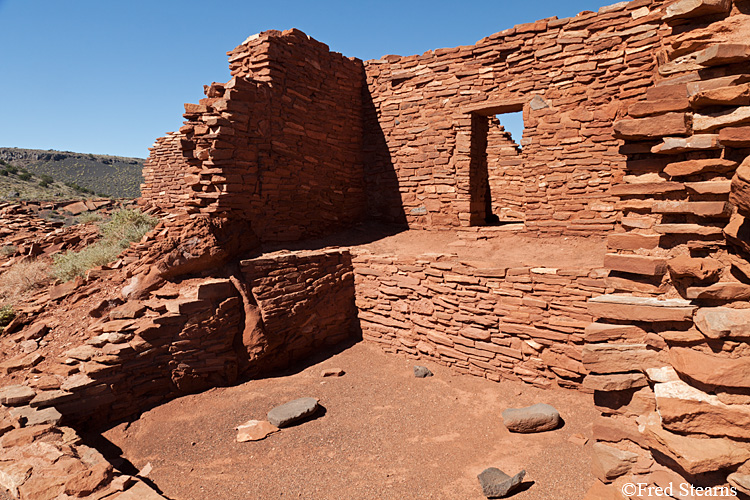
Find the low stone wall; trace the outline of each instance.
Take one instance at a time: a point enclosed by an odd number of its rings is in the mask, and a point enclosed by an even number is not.
[[[331,250],[284,253],[242,261],[242,273],[261,312],[262,327],[265,332],[268,354],[261,365],[266,369],[273,367],[285,367],[304,358],[323,346],[336,344],[350,337],[356,330],[354,322],[356,315],[354,300],[354,282],[349,252],[340,248]]]
[[[426,357],[450,366],[457,371],[498,380],[503,379],[522,380],[540,387],[560,386],[577,388],[587,372],[582,363],[584,328],[592,319],[586,308],[586,299],[606,292],[601,269],[505,268],[487,268],[476,262],[458,261],[455,256],[431,254],[414,258],[358,253],[353,260],[360,323],[364,340],[379,345],[385,350],[418,358]]]

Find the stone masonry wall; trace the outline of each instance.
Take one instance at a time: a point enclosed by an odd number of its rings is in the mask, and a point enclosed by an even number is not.
[[[593,390],[602,418],[595,424],[594,471],[603,483],[633,481],[656,485],[683,484],[717,488],[735,488],[742,499],[750,493],[749,445],[750,391],[747,326],[750,322],[750,256],[748,252],[743,172],[750,163],[750,99],[748,62],[750,58],[748,5],[744,2],[678,1],[666,6],[661,17],[672,28],[659,55],[658,79],[642,99],[628,106],[627,116],[615,123],[615,133],[626,142],[620,149],[627,157],[624,179],[610,191],[619,197],[617,231],[609,236],[605,266],[609,271],[608,286],[617,292],[592,299],[588,311],[599,320],[586,328],[591,342],[583,350],[583,364],[590,373],[583,384]]]
[[[359,319],[364,340],[379,345],[388,352],[399,353],[416,358],[426,357],[450,366],[458,371],[497,380],[503,379],[522,380],[540,387],[560,386],[578,388],[586,372],[581,357],[584,340],[584,327],[592,321],[586,307],[587,299],[605,292],[602,269],[489,268],[477,262],[461,262],[449,255],[430,254],[415,258],[373,254],[361,252],[353,258]]]
[[[525,127],[520,169],[523,176],[523,212],[529,231],[556,234],[588,234],[612,231],[616,219],[609,188],[626,162],[613,135],[612,122],[628,105],[643,96],[656,77],[655,55],[667,30],[659,12],[661,1],[638,0],[601,9],[599,13],[584,13],[569,19],[548,19],[512,28],[480,40],[476,45],[442,49],[406,57],[391,55],[365,63],[373,110],[366,117],[366,175],[371,213],[394,216],[392,208],[380,206],[397,198],[403,206],[402,215],[413,228],[466,226],[484,218],[472,214],[473,199],[470,195],[474,181],[470,174],[472,133],[471,116],[490,116],[500,113],[523,110]],[[400,196],[382,194],[398,187]]]
[[[243,275],[261,312],[263,329],[266,333],[268,355],[262,361],[263,368],[285,368],[325,346],[333,345],[352,337],[356,332],[356,313],[354,301],[354,282],[350,255],[345,249],[320,250],[266,255],[261,257],[242,261]]]
[[[189,165],[187,159],[182,150],[182,142],[186,137],[182,134],[175,132],[168,134],[164,137],[157,139],[151,148],[149,158],[145,161],[143,173],[144,182],[141,186],[141,200],[147,200],[152,204],[158,206],[163,210],[172,210],[184,204],[191,196],[191,192],[185,182],[184,177]]]
[[[291,241],[345,227],[361,219],[364,209],[362,182],[362,97],[363,75],[361,62],[328,51],[328,47],[295,29],[284,32],[270,31],[252,37],[229,53],[233,79],[225,84],[215,83],[205,88],[206,97],[197,104],[186,104],[185,124],[181,129],[182,160],[167,166],[165,171],[182,170],[191,194],[180,206],[191,212],[216,213],[231,212],[250,221],[256,234],[264,241]],[[143,200],[163,203],[158,174],[147,176]],[[167,139],[161,139],[148,164],[161,169]]]

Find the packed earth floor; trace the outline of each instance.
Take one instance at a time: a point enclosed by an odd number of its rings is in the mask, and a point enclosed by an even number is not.
[[[303,498],[310,499],[484,499],[476,476],[487,467],[497,467],[513,475],[524,468],[527,473],[516,500],[581,500],[594,480],[589,470],[589,452],[582,439],[590,438],[596,411],[590,394],[561,389],[541,390],[519,382],[495,382],[464,375],[453,375],[447,367],[419,360],[433,371],[435,376],[418,380],[413,373],[414,360],[385,354],[378,348],[361,342],[300,368],[295,372],[180,398],[151,410],[132,423],[122,423],[104,432],[110,453],[121,451],[120,466],[142,470],[151,463],[149,478],[169,498],[176,500]],[[235,427],[250,419],[264,420],[269,409],[287,401],[308,396],[318,398],[324,410],[314,419],[274,433],[262,441],[237,443]],[[500,413],[507,408],[528,406],[542,401],[558,408],[565,424],[556,430],[535,434],[512,434],[504,427]],[[344,376],[322,378],[321,371],[330,368],[344,369]]]

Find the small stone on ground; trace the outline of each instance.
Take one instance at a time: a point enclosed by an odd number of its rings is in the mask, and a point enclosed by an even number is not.
[[[506,496],[518,487],[527,473],[523,470],[512,477],[508,475],[499,469],[492,467],[486,469],[477,476],[484,494],[488,498],[501,498]]]
[[[261,440],[271,434],[279,431],[279,428],[271,424],[267,421],[250,420],[237,427],[238,434],[236,440],[239,442],[256,441]]]
[[[502,412],[502,416],[505,424],[510,432],[529,433],[540,432],[554,429],[558,427],[560,423],[560,416],[558,411],[551,405],[540,403],[528,407],[515,409],[507,409]]]
[[[321,371],[321,376],[324,377],[338,377],[342,376],[346,373],[343,369],[339,368],[329,368]]]
[[[280,406],[274,408],[268,412],[267,416],[270,424],[279,428],[288,426],[304,419],[315,413],[319,406],[317,398],[305,397],[294,400]]]
[[[428,377],[433,376],[433,374],[427,367],[415,365],[413,368],[414,372],[414,376],[417,378],[424,378]]]

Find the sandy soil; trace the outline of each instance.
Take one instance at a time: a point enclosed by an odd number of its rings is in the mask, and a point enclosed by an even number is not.
[[[307,499],[484,499],[476,475],[491,465],[513,475],[522,469],[528,471],[521,491],[512,497],[519,500],[580,500],[592,483],[587,447],[567,441],[573,434],[591,435],[591,423],[597,414],[590,395],[564,390],[540,390],[521,383],[497,383],[470,376],[452,374],[448,368],[422,361],[436,376],[417,380],[413,375],[414,361],[382,353],[377,347],[359,343],[288,375],[250,381],[234,387],[213,389],[201,394],[181,398],[144,413],[139,420],[104,431],[104,437],[122,451],[121,469],[143,468],[148,462],[154,467],[149,477],[168,497],[177,500],[302,498]],[[250,419],[264,420],[268,409],[306,395],[319,398],[325,412],[313,420],[288,428],[257,442],[236,443],[236,426]],[[512,434],[504,427],[500,414],[505,408],[526,406],[540,402],[554,404],[565,420],[563,428],[539,434]],[[322,368],[343,368],[347,373],[339,378],[321,378]]]

